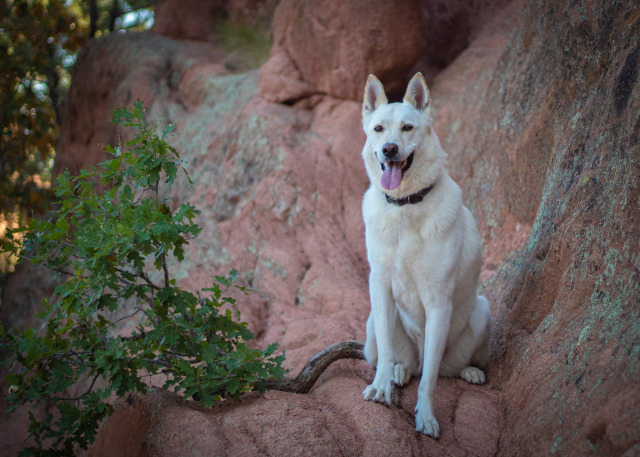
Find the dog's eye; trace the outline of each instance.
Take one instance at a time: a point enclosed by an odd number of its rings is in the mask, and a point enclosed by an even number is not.
[[[409,124],[405,124],[404,126],[403,124],[402,131],[409,131],[413,129],[413,125]]]
[[[384,129],[381,125],[376,125],[374,128],[374,131],[380,133],[378,132],[382,132]]]

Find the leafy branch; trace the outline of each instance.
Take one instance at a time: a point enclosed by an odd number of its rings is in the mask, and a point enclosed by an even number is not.
[[[137,100],[132,109],[117,109],[112,122],[136,129],[137,136],[123,146],[105,148],[113,158],[75,176],[65,173],[58,177],[55,193],[59,206],[52,220],[32,221],[28,226],[10,231],[3,251],[52,270],[63,279],[51,298],[43,301],[44,311],[37,316],[44,321],[41,329],[29,328],[20,333],[0,327],[0,348],[14,366],[5,381],[11,386],[9,397],[12,411],[20,405],[45,402],[54,408],[41,417],[31,413],[29,431],[34,443],[20,455],[73,455],[76,447],[85,449],[94,439],[100,421],[112,413],[111,396],[123,397],[130,392],[146,393],[149,387],[142,379],[159,374],[167,375],[163,387],[172,389],[187,398],[196,398],[207,407],[223,398],[235,398],[254,389],[263,391],[266,385],[283,376],[283,355],[275,355],[277,344],[272,344],[262,351],[247,345],[254,336],[229,308],[235,301],[225,293],[231,288],[247,293],[246,289],[235,284],[238,274],[235,270],[227,276],[215,276],[210,287],[194,293],[180,289],[171,277],[167,259],[184,260],[186,244],[202,231],[195,221],[199,211],[187,202],[172,209],[171,202],[161,198],[164,189],[173,185],[180,171],[189,179],[176,150],[166,141],[173,128],[168,126],[157,136],[155,127],[145,125],[143,103]]]

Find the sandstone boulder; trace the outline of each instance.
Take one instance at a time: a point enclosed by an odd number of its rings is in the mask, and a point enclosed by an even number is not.
[[[640,360],[638,354],[640,311],[640,246],[638,242],[640,207],[639,169],[640,165],[640,18],[634,1],[614,5],[586,2],[535,5],[527,4],[515,18],[513,32],[490,73],[480,74],[460,92],[470,61],[463,55],[438,78],[456,88],[448,118],[440,120],[460,129],[445,136],[445,144],[453,157],[452,166],[465,174],[469,198],[475,202],[477,218],[490,239],[530,225],[532,231],[521,249],[501,265],[484,287],[496,306],[495,360],[501,360],[494,375],[502,390],[506,411],[506,424],[500,447],[504,455],[637,455],[640,444],[640,392],[637,388]],[[463,122],[471,116],[482,120],[473,127]]]
[[[640,263],[639,227],[640,105],[640,21],[633,1],[612,6],[595,2],[567,3],[540,6],[512,4],[500,20],[486,25],[495,32],[481,34],[437,79],[432,89],[446,102],[438,109],[437,124],[454,176],[466,187],[466,197],[487,240],[484,272],[484,290],[494,305],[495,324],[492,380],[500,385],[506,412],[500,447],[501,455],[638,455],[640,396],[637,386],[639,369],[638,342]],[[522,239],[526,241],[515,254],[499,259]]]
[[[332,0],[320,2],[308,1],[282,0],[276,9],[273,28],[274,44],[270,58],[260,70],[261,96],[270,101],[284,103],[293,103],[314,94],[329,95],[339,99],[360,100],[362,91],[362,83],[371,72],[377,74],[392,92],[405,82],[406,74],[415,64],[420,54],[423,34],[420,3],[416,0],[403,2],[401,6],[395,3],[382,0],[368,1],[362,0],[348,1]]]
[[[146,32],[138,34],[114,34],[94,40],[80,52],[77,58],[78,62],[91,62],[86,65],[75,65],[72,73],[73,89],[69,93],[64,113],[61,137],[53,173],[68,170],[75,174],[81,169],[104,160],[106,156],[100,145],[117,144],[119,135],[123,134],[110,121],[115,107],[131,106],[138,97],[150,106],[158,99],[175,99],[177,86],[184,72],[193,66],[213,66],[216,73],[226,74],[223,64],[225,54],[218,48],[209,43],[196,41],[177,41],[152,33]],[[123,141],[128,133],[124,132]]]
[[[210,41],[214,39],[214,25],[216,20],[221,20],[227,16],[227,2],[223,0],[210,0],[206,1],[196,0],[166,0],[158,4],[154,13],[154,23],[151,30],[157,34],[172,38],[179,38],[183,40],[199,40]]]
[[[422,50],[415,68],[423,73],[429,84],[440,72],[449,65],[478,38],[488,34],[484,30],[493,17],[501,16],[501,11],[509,4],[509,0],[429,0],[421,2],[424,36],[423,34]]]

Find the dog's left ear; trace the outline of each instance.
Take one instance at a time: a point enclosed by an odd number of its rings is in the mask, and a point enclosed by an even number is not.
[[[409,82],[403,101],[412,105],[420,111],[426,110],[430,104],[430,94],[426,82],[422,73],[417,72]]]

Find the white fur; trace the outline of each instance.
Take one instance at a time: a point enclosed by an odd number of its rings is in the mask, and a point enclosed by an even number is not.
[[[476,293],[481,261],[481,245],[474,221],[469,211],[462,205],[460,188],[449,176],[445,168],[446,156],[432,127],[429,92],[422,74],[418,73],[411,80],[402,103],[388,103],[381,82],[371,74],[365,88],[363,107],[363,126],[367,139],[362,153],[371,185],[364,195],[363,214],[366,230],[366,245],[371,269],[369,282],[371,311],[367,324],[365,358],[377,368],[374,380],[363,392],[365,400],[390,403],[392,384],[405,385],[412,375],[421,376],[416,409],[416,430],[435,438],[439,437],[439,426],[434,414],[435,390],[438,375],[461,377],[471,383],[484,384],[485,378],[481,368],[487,364],[489,353],[488,341],[491,317],[487,300]],[[401,162],[414,152],[413,162],[396,189],[386,190],[381,185],[381,163],[386,160],[381,150],[386,143],[395,143],[399,148],[395,160]],[[397,206],[386,201],[385,193],[392,197],[403,197],[416,193],[433,184],[433,188],[420,203]],[[402,130],[407,123],[413,126],[412,130]]]

